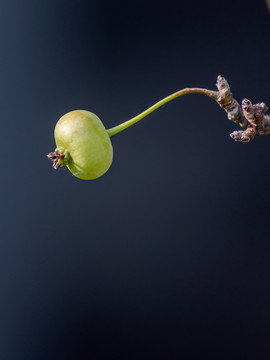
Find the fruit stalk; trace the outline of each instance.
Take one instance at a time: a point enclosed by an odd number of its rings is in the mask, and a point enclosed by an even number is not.
[[[107,130],[109,136],[111,137],[116,134],[122,131],[136,123],[157,109],[167,103],[183,95],[197,93],[205,95],[215,100],[217,100],[218,96],[218,91],[212,91],[207,89],[199,88],[185,88],[181,90],[172,94],[161,100],[149,108],[138,115],[123,123]]]

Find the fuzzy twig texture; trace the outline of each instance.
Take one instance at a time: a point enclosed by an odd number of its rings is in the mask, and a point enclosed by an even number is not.
[[[233,121],[241,126],[246,128],[245,130],[241,130],[235,131],[230,134],[231,138],[237,141],[246,143],[254,139],[254,137],[261,135],[265,135],[270,133],[270,116],[263,114],[267,111],[267,107],[265,103],[252,104],[250,100],[244,98],[241,105],[234,99],[228,83],[224,77],[218,76],[217,81],[217,86],[218,90],[216,100],[221,107],[227,112],[228,119]]]

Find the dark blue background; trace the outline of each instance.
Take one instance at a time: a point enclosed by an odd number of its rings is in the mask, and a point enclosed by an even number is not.
[[[9,0],[0,3],[1,130],[0,135],[1,168],[0,313],[0,360],[109,359],[200,359],[204,357],[219,359],[261,358],[270,358],[270,260],[270,163],[269,159],[270,137],[260,137],[247,145],[234,142],[227,134],[239,127],[228,121],[224,112],[211,100],[200,95],[189,95],[166,105],[135,126],[112,138],[114,159],[111,169],[101,178],[93,181],[80,181],[64,169],[55,172],[45,155],[54,149],[53,129],[58,118],[72,109],[85,109],[96,113],[108,128],[125,121],[171,93],[188,86],[215,88],[216,77],[220,74],[226,77],[237,99],[248,98],[253,102],[265,101],[270,107],[270,17],[264,2],[210,2],[107,1]]]

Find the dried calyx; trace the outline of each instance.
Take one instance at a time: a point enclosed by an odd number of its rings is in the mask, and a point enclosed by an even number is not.
[[[47,157],[49,159],[52,161],[53,161],[53,168],[57,170],[59,167],[67,165],[70,161],[70,158],[69,153],[65,152],[62,152],[58,149],[55,150],[55,151],[48,154]]]

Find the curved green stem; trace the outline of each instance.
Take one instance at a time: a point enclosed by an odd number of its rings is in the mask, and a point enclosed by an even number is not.
[[[217,101],[218,93],[219,92],[200,88],[186,88],[172,94],[161,100],[143,112],[127,121],[112,128],[107,130],[108,133],[110,137],[122,131],[131,126],[145,117],[154,111],[158,108],[170,101],[178,97],[183,95],[195,93],[199,93],[208,96],[213,99]]]

